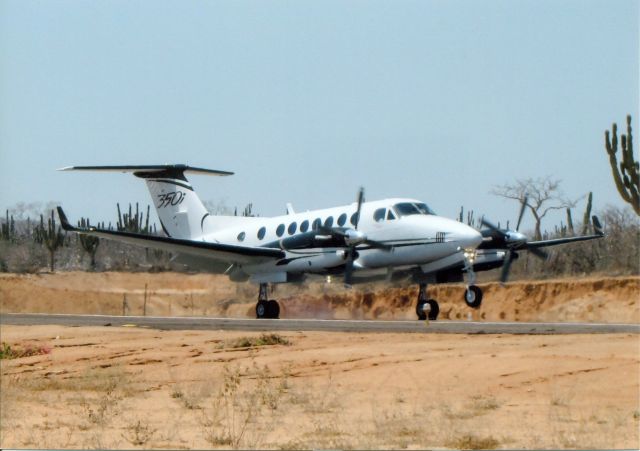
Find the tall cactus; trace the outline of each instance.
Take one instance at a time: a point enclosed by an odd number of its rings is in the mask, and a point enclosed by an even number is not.
[[[618,162],[617,153],[618,147],[617,126],[614,122],[612,126],[611,137],[609,130],[605,130],[605,146],[608,153],[613,176],[617,188],[623,200],[632,206],[636,214],[640,216],[640,163],[634,160],[631,121],[631,116],[627,114],[627,135],[621,134],[621,151],[622,157],[620,162]]]
[[[44,244],[49,252],[50,258],[50,268],[51,272],[54,272],[55,258],[55,253],[59,247],[63,246],[65,236],[60,227],[56,225],[53,209],[51,211],[51,216],[47,222],[47,226],[45,227],[43,215],[40,215],[40,224],[35,228],[34,235],[34,240],[40,244]]]
[[[79,238],[82,249],[90,256],[90,267],[93,271],[96,266],[95,256],[100,243],[100,239],[95,236],[83,234],[79,234]],[[87,219],[81,218],[77,225],[81,228],[90,228],[90,222],[88,218]]]
[[[12,214],[10,217],[7,209],[6,212],[6,216],[5,223],[2,223],[0,229],[0,240],[15,242],[16,240],[16,235],[15,222]]]
[[[586,235],[590,223],[592,206],[593,194],[592,192],[589,192],[587,204],[584,215],[582,223],[582,235]]]
[[[570,235],[575,235],[574,227],[573,222],[571,210],[568,206],[566,209],[567,221],[567,225],[568,231]]]

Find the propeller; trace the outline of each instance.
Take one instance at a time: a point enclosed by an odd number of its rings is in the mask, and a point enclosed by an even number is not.
[[[364,202],[364,188],[360,187],[357,198],[357,209],[354,218],[353,228],[335,227],[330,227],[322,226],[318,227],[317,232],[335,237],[341,238],[344,242],[346,246],[346,259],[344,277],[344,284],[349,287],[351,286],[354,263],[357,257],[356,247],[361,244],[365,244],[375,248],[390,251],[393,247],[384,243],[366,238],[366,234],[358,230],[362,206]]]
[[[522,200],[515,231],[504,230],[499,228],[491,222],[483,218],[481,223],[492,230],[494,234],[493,239],[497,238],[498,244],[506,247],[508,251],[503,264],[500,279],[500,283],[505,283],[508,279],[512,262],[518,255],[517,250],[527,250],[537,257],[544,260],[548,258],[547,252],[537,248],[530,248],[527,246],[528,242],[528,238],[523,234],[518,231],[527,205],[528,197],[525,193],[525,197]]]

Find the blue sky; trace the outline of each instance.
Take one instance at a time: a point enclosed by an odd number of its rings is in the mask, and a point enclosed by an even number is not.
[[[54,169],[68,165],[184,163],[236,172],[229,178],[192,177],[191,181],[203,199],[241,207],[250,201],[261,215],[282,214],[286,201],[303,210],[354,202],[359,185],[365,186],[368,199],[402,196],[421,198],[440,214],[454,218],[462,205],[497,221],[516,220],[518,204],[490,195],[491,186],[526,177],[551,176],[560,178],[565,195],[576,198],[593,189],[596,208],[623,204],[615,190],[603,144],[603,133],[615,120],[620,126],[630,112],[638,131],[639,67],[639,3],[635,1],[193,1],[0,1],[0,208],[10,207],[19,202],[60,201],[71,218],[115,219],[115,202],[150,202],[144,183],[127,175],[59,173]]]

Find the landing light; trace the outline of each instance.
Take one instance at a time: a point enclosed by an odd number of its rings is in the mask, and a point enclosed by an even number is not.
[[[476,250],[474,249],[465,249],[464,254],[463,253],[465,260],[466,260],[472,263],[475,261],[477,254]]]

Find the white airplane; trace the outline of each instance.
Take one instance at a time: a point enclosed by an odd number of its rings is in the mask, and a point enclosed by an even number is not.
[[[268,299],[269,284],[300,282],[308,275],[343,276],[345,285],[371,280],[409,278],[419,285],[416,313],[419,319],[437,319],[439,311],[438,301],[426,298],[428,283],[460,282],[466,272],[468,285],[463,298],[469,307],[478,308],[482,300],[482,291],[475,283],[474,268],[489,269],[501,266],[506,260],[509,265],[514,253],[528,244],[521,234],[495,228],[493,235],[485,236],[475,229],[460,222],[436,215],[425,203],[415,199],[393,198],[365,203],[362,188],[354,204],[296,214],[288,204],[287,215],[269,218],[210,215],[185,177],[185,173],[226,176],[234,173],[179,165],[140,166],[76,166],[59,169],[65,171],[91,171],[132,173],[146,182],[166,237],[94,228],[78,228],[71,225],[60,206],[58,210],[62,226],[66,230],[151,248],[157,248],[177,254],[177,260],[195,266],[204,265],[210,270],[226,274],[233,281],[250,281],[260,286],[256,308],[256,318],[279,318],[280,307],[276,300]],[[494,249],[476,250],[482,245],[487,246],[488,240],[495,244]]]

